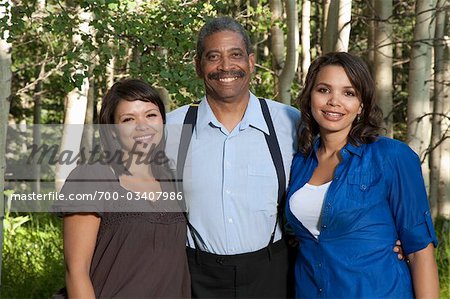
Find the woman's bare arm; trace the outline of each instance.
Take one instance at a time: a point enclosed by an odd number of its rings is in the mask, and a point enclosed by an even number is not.
[[[66,272],[65,276],[67,289],[69,298],[95,298],[94,290],[89,275],[90,267],[95,247],[98,232],[100,224],[100,218],[94,214],[87,213],[83,214],[75,214],[64,217],[64,253],[66,268]]]
[[[439,298],[439,286],[438,271],[436,261],[434,255],[434,247],[431,242],[427,247],[421,250],[414,253],[407,255],[410,262],[410,267],[412,275],[414,291],[416,299],[428,298],[426,299],[435,298]]]

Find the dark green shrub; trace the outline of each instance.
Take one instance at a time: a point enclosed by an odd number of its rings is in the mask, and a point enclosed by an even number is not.
[[[64,285],[64,269],[62,245],[61,220],[55,216],[48,213],[23,213],[19,214],[7,214],[4,221],[4,237],[3,252],[2,283],[1,298],[50,298],[53,293]]]

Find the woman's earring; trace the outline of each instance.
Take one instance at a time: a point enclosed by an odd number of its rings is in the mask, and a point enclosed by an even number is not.
[[[358,114],[357,117],[357,122],[360,122],[361,118],[361,114]]]

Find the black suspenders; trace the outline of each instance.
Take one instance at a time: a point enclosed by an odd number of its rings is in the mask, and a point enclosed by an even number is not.
[[[274,228],[268,245],[272,244],[274,239],[278,221],[281,224],[283,218],[282,214],[284,202],[286,186],[286,178],[282,156],[278,141],[268,107],[267,102],[261,98],[259,100],[264,118],[268,127],[269,134],[264,133],[265,138],[276,170],[278,182],[277,216]],[[194,129],[196,124],[199,102],[195,102],[189,106],[187,113],[184,120],[180,141],[177,160],[177,176],[182,177],[188,150]],[[199,250],[193,231],[195,230],[188,221],[188,225],[197,250]],[[181,184],[178,190],[182,190],[182,179]]]
[[[266,100],[260,98],[259,99],[264,117],[269,130],[269,135],[265,134],[265,138],[276,170],[278,182],[278,188],[277,211],[277,216],[275,224],[270,240],[269,244],[273,242],[275,236],[276,228],[278,222],[282,223],[281,219],[283,219],[283,210],[286,187],[286,179],[283,161],[281,152],[280,148],[274,127],[270,114]]]

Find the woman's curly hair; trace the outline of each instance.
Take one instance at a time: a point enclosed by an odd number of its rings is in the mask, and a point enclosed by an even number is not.
[[[296,102],[301,112],[301,121],[298,130],[298,142],[299,150],[302,154],[307,155],[311,152],[315,138],[319,133],[319,126],[313,117],[311,111],[311,94],[313,90],[317,76],[321,69],[330,65],[335,65],[343,67],[358,97],[362,103],[362,111],[359,117],[353,122],[348,140],[352,144],[358,146],[362,143],[370,143],[375,141],[379,135],[382,121],[382,110],[376,105],[375,90],[375,85],[369,70],[367,66],[363,60],[346,52],[332,52],[319,57],[310,66],[307,74],[304,87]]]

